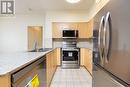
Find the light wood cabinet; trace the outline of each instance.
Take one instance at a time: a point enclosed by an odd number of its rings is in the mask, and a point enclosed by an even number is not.
[[[54,74],[57,67],[58,64],[59,66],[60,62],[59,63],[60,59],[60,55],[59,57],[60,53],[60,48],[58,48],[52,51],[46,55],[46,66],[47,64],[46,69],[46,74],[47,78],[46,76],[47,80],[47,87],[49,87]]]
[[[46,62],[46,75],[47,83],[47,87],[49,87],[49,84],[51,80],[52,75],[51,66],[52,62],[51,64],[51,52],[47,54],[46,59],[47,57]]]
[[[81,48],[80,51],[80,65],[83,66],[92,74],[92,50],[84,48]]]
[[[61,48],[57,48],[56,50],[57,54],[56,52],[57,56],[56,54],[57,60],[57,66],[60,66],[61,64]]]
[[[77,30],[79,31],[79,38],[92,38],[93,36],[93,20],[92,20],[88,22],[53,22],[52,25],[52,37],[55,38],[62,38],[62,30],[66,29]]]
[[[77,28],[79,32],[79,38],[92,38],[93,36],[93,21],[92,20],[89,22],[82,22],[78,23],[78,28]]]
[[[62,29],[61,31],[62,27],[63,26],[67,26],[60,23],[54,22],[52,24],[52,37],[55,38],[62,38]]]
[[[0,87],[11,87],[11,84],[10,86],[11,82],[10,75],[9,74],[5,74],[7,75],[0,76]]]

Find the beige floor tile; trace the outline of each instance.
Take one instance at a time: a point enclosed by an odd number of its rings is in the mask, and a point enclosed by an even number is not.
[[[92,87],[92,77],[91,76],[86,69],[82,67],[79,69],[62,69],[59,67],[58,67],[52,81],[51,86],[52,87]]]

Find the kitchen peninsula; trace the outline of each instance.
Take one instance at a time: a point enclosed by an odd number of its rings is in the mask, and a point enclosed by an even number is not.
[[[58,65],[59,67],[60,63],[60,49],[62,48],[54,48],[56,49],[51,49],[47,51],[43,52],[27,52],[19,53],[21,52],[13,53],[6,53],[0,54],[0,87],[20,87],[24,86],[30,82],[36,75],[38,75],[39,81],[39,87],[42,87],[44,84],[44,86],[49,87],[52,79]],[[92,67],[90,65],[92,58],[92,51],[88,49],[87,48],[85,52],[85,48],[81,48],[82,51],[80,52],[84,52],[86,53],[85,55],[81,55],[80,64],[82,66],[84,66],[91,74],[91,69]],[[85,61],[87,62],[82,62]],[[42,86],[40,86],[41,84]],[[86,57],[87,56],[89,57]],[[85,65],[86,64],[88,65]]]
[[[47,60],[46,54],[48,56],[50,54],[54,56],[55,55],[56,55],[56,50],[57,52],[58,48],[55,49],[52,49],[45,52],[27,52],[19,53],[21,52],[13,53],[6,53],[0,54],[0,60],[1,58],[0,63],[0,87],[17,87],[17,85],[21,85],[22,86],[28,83],[30,78],[30,81],[33,77],[39,73],[39,71],[38,67],[42,67],[40,64],[40,63],[44,65],[43,67],[45,67],[43,68],[41,68],[43,72],[42,73],[42,74],[46,74],[44,75],[42,75],[38,77],[40,78],[42,76],[43,79],[46,80],[46,76],[47,73],[45,72],[51,72],[47,70],[50,70],[45,68],[47,68],[51,68],[49,67],[48,66],[49,65],[51,61],[48,61],[49,57]],[[48,73],[52,76],[53,76],[54,72],[50,73],[52,74]],[[46,67],[46,63],[48,64],[47,66],[48,67]],[[56,69],[56,64],[55,67],[52,67]],[[47,81],[47,83],[49,82],[51,81]],[[57,58],[56,56],[55,58],[53,59]],[[44,63],[42,62],[45,61]],[[29,77],[27,78],[24,77]],[[48,84],[43,84],[46,85]]]

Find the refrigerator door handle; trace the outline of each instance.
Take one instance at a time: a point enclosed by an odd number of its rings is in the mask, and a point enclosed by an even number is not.
[[[100,23],[99,29],[99,33],[98,36],[99,34],[98,39],[98,46],[100,58],[100,65],[103,66],[104,64],[104,53],[103,40],[103,35],[102,37],[103,33],[103,32],[105,20],[104,18],[106,17],[102,16]]]
[[[105,23],[104,28],[104,38],[103,42],[104,46],[104,51],[105,63],[108,63],[109,61],[109,57],[111,48],[112,34],[112,29],[111,16],[109,11],[106,15]]]

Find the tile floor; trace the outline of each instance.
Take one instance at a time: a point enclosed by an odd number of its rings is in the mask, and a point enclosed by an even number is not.
[[[82,67],[79,69],[62,69],[59,67],[58,67],[54,76],[50,87],[92,87],[92,77],[87,70],[83,67]]]
[[[126,87],[122,85],[115,80],[102,70],[99,68],[95,66],[96,68],[93,72],[93,83],[92,87]]]

